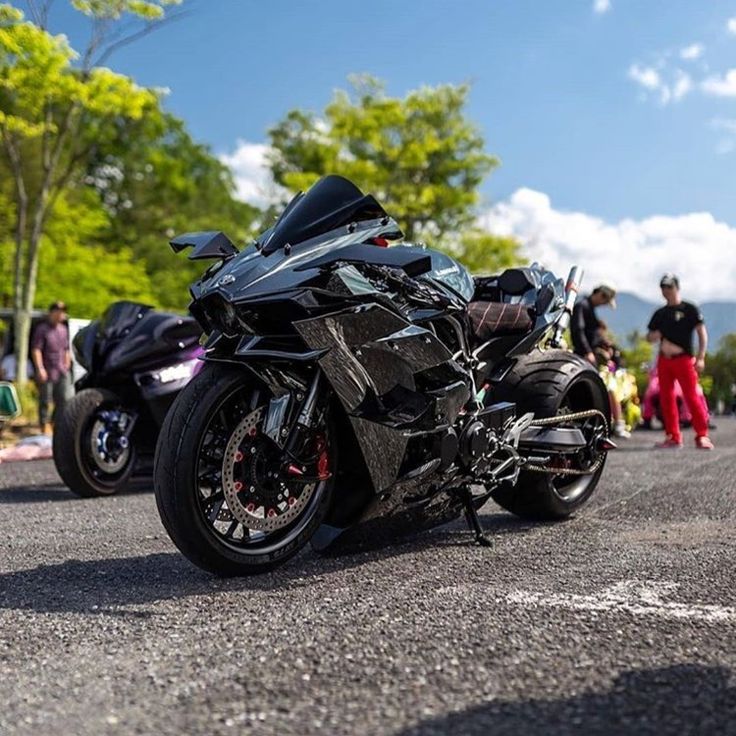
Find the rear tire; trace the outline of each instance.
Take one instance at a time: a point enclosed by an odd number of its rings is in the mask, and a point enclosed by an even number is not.
[[[266,572],[284,563],[299,552],[313,536],[329,510],[333,479],[319,481],[312,498],[301,513],[281,532],[267,535],[263,544],[250,547],[244,542],[239,545],[217,533],[213,520],[206,520],[202,504],[209,498],[201,493],[199,477],[199,460],[207,433],[211,431],[212,423],[234,397],[247,389],[249,381],[256,389],[256,385],[247,369],[213,363],[207,365],[178,396],[167,415],[159,435],[154,464],[154,484],[156,501],[164,527],[179,550],[196,566],[220,576],[242,576]]]
[[[123,467],[112,474],[108,474],[96,467],[89,455],[89,449],[91,425],[101,407],[119,407],[121,402],[118,396],[110,391],[95,388],[85,389],[78,393],[67,403],[61,416],[55,423],[53,434],[53,457],[57,471],[70,490],[78,496],[87,498],[113,495],[126,486],[134,469],[136,458],[135,448],[131,445],[128,451],[128,458]]]
[[[493,401],[512,401],[516,403],[518,416],[531,411],[537,417],[553,417],[564,411],[579,411],[587,409],[596,409],[603,413],[610,426],[610,406],[606,388],[593,366],[577,355],[559,350],[533,352],[518,361],[503,381],[492,392]],[[592,475],[578,476],[569,481],[565,477],[522,470],[515,485],[504,484],[493,491],[491,497],[503,508],[523,518],[546,520],[562,519],[568,517],[587,502],[597,485],[605,464],[605,460]]]

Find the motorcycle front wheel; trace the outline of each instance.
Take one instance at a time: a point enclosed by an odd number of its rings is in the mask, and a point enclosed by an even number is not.
[[[263,431],[270,395],[243,367],[210,363],[182,391],[168,413],[158,439],[154,467],[155,498],[162,521],[175,546],[195,565],[221,576],[250,575],[268,571],[286,562],[306,545],[326,515],[331,498],[334,457],[330,425],[327,418],[308,435],[298,457],[290,455]]]
[[[136,461],[136,448],[128,436],[132,415],[126,411],[117,395],[109,391],[90,387],[79,392],[68,402],[54,427],[52,447],[55,466],[60,476],[73,493],[81,497],[109,496],[126,487],[132,475]]]

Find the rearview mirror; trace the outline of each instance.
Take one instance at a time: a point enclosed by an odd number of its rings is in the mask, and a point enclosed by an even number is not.
[[[8,420],[16,417],[21,413],[20,403],[14,385],[7,382],[0,382],[0,420]]]

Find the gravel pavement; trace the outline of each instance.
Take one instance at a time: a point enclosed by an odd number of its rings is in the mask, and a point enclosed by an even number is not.
[[[489,502],[481,517],[495,543],[490,550],[473,545],[463,523],[457,522],[381,551],[325,558],[306,552],[274,574],[244,580],[218,580],[192,567],[176,551],[161,527],[151,492],[139,491],[107,499],[79,500],[62,487],[50,460],[0,465],[0,735],[15,734],[395,734],[736,734],[736,420],[724,418],[714,436],[716,451],[651,451],[659,433],[639,432],[611,456],[595,498],[577,518],[564,523],[536,525],[521,522]]]

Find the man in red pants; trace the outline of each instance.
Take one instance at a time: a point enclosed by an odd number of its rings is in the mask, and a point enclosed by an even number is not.
[[[667,273],[661,278],[660,285],[666,305],[655,312],[648,325],[648,341],[659,342],[659,355],[657,365],[660,387],[660,399],[666,435],[665,441],[655,447],[679,449],[682,444],[675,394],[675,381],[681,386],[684,400],[692,416],[692,425],[696,434],[696,447],[705,450],[713,450],[713,444],[708,436],[708,418],[701,400],[696,391],[699,373],[703,371],[707,345],[707,334],[702,315],[698,307],[680,298],[679,281],[675,275]],[[693,357],[692,340],[693,330],[698,335],[698,353]]]

